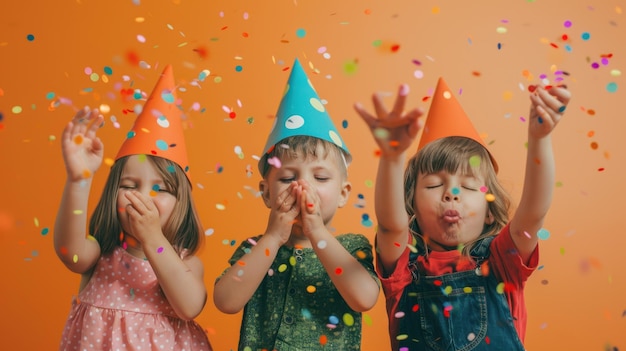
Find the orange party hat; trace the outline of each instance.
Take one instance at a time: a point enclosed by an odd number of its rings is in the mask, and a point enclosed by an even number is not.
[[[164,69],[158,81],[143,107],[142,111],[137,117],[131,130],[127,133],[127,137],[116,156],[116,160],[125,156],[143,154],[156,156],[167,159],[179,165],[191,182],[189,172],[188,159],[181,118],[182,113],[176,104],[177,98],[172,66],[168,64]]]
[[[418,146],[418,151],[431,142],[445,137],[456,136],[465,137],[473,140],[479,143],[489,152],[494,169],[497,173],[498,166],[493,156],[488,150],[486,145],[448,86],[443,78],[439,78]]]

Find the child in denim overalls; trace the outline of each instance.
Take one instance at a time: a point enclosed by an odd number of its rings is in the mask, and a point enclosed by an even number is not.
[[[378,224],[376,240],[377,266],[386,298],[390,337],[393,350],[524,350],[523,343],[527,319],[523,293],[525,282],[538,265],[538,236],[551,202],[555,171],[550,134],[559,121],[570,99],[570,93],[562,86],[533,86],[528,124],[528,146],[525,179],[521,200],[513,217],[509,220],[509,197],[496,178],[497,164],[444,81],[439,79],[424,127],[419,118],[423,113],[419,108],[402,115],[408,90],[406,85],[401,86],[393,110],[387,111],[378,95],[372,96],[377,118],[371,115],[359,104],[354,105],[356,110],[370,128],[381,150],[375,193],[375,207]],[[417,154],[409,160],[402,180],[406,151],[422,128]]]

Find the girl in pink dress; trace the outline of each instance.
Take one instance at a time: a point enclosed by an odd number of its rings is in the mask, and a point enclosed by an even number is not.
[[[82,277],[78,297],[74,299],[63,333],[60,350],[212,350],[206,332],[193,320],[204,308],[207,295],[203,277],[203,263],[195,254],[200,247],[204,236],[191,195],[191,188],[179,109],[175,104],[175,86],[171,66],[167,66],[112,165],[104,190],[89,223],[89,236],[84,232],[87,226],[86,211],[93,175],[103,161],[103,143],[95,134],[104,121],[98,110],[81,109],[65,127],[62,137],[62,148],[67,178],[55,225],[54,244],[57,255],[68,268]]]

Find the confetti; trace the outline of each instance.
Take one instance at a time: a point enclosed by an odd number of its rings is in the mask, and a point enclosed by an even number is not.
[[[158,247],[160,248],[157,248],[156,252],[160,254],[161,253],[165,250],[164,249],[163,247]]]
[[[307,286],[306,291],[311,294],[316,292],[316,287],[312,285],[308,285],[310,286]]]
[[[320,240],[317,244],[317,248],[322,250],[325,249],[328,244],[326,241],[327,240]]]

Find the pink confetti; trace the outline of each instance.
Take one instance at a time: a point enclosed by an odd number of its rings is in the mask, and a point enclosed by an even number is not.
[[[276,168],[281,168],[282,164],[279,158],[277,157],[270,157],[267,162],[271,165],[275,167]]]
[[[159,253],[159,254],[163,252],[164,250],[164,248],[163,247],[159,247],[158,249],[157,247],[157,253]]]

